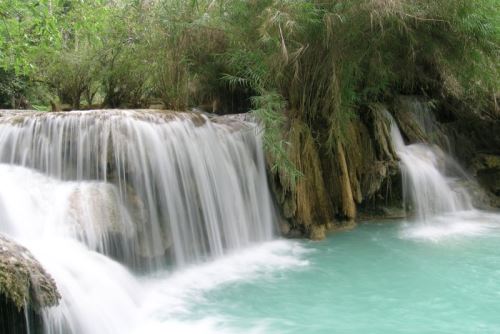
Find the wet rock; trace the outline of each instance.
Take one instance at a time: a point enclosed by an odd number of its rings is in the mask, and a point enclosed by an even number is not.
[[[317,241],[325,239],[326,235],[326,227],[323,225],[313,225],[310,230],[309,237],[311,240],[315,240]]]
[[[403,207],[399,206],[387,206],[379,205],[371,208],[366,208],[362,210],[360,214],[359,219],[363,220],[384,219],[402,219],[408,217],[408,212]]]
[[[287,235],[285,235],[286,237],[291,239],[300,238],[304,238],[305,236],[303,232],[298,229],[295,229],[293,227]]]
[[[59,108],[62,111],[70,111],[74,109],[70,104],[61,104]]]
[[[68,214],[78,234],[83,236],[87,233],[102,237],[108,234],[124,234],[124,237],[130,237],[135,234],[134,226],[125,208],[121,203],[118,190],[114,185],[102,182],[94,182],[92,183],[82,184],[74,189],[69,198],[69,207]]]
[[[207,118],[203,117],[204,116],[198,113],[193,113],[193,115],[191,119],[191,122],[197,127],[199,127],[205,125],[207,121]]]
[[[291,182],[290,177],[281,171],[272,169],[273,161],[269,156],[267,160],[270,183],[278,205],[284,218],[288,219],[291,226],[291,233],[296,233],[292,230],[298,230],[302,234],[309,236],[310,226],[323,225],[327,222],[332,221],[334,216],[331,199],[326,188],[322,165],[321,165],[319,148],[316,143],[310,128],[307,124],[299,120],[294,120],[285,128],[288,143],[287,148],[290,159],[303,175],[295,183]]]
[[[486,154],[478,154],[472,163],[472,168],[479,183],[486,189],[491,192],[492,196],[490,197],[492,206],[500,207],[500,155]]]
[[[497,207],[500,203],[496,203],[496,197],[492,194],[483,186],[477,182],[473,179],[463,179],[456,182],[464,189],[466,189],[467,193],[470,197],[471,202],[474,207],[479,209],[483,209],[487,210],[493,207]]]
[[[339,224],[327,224],[326,229],[327,227],[327,232],[339,232],[348,231],[353,229],[357,226],[357,222],[354,220],[348,220],[343,222]]]
[[[0,234],[0,294],[19,309],[29,306],[37,310],[45,307],[54,306],[58,304],[60,297],[55,282],[52,278],[43,268],[40,264],[27,249],[4,236]]]
[[[389,121],[387,117],[388,109],[384,104],[374,104],[361,112],[361,119],[355,123],[354,131],[350,132],[351,148],[347,151],[351,182],[359,183],[359,194],[357,199],[358,209],[358,218],[364,218],[367,212],[383,212],[384,207],[402,207],[402,199],[401,174],[400,176],[398,157],[392,144]]]
[[[411,96],[399,96],[395,101],[392,107],[392,113],[396,121],[401,132],[406,139],[408,143],[424,142],[428,141],[425,131],[416,120],[414,113],[416,98]]]
[[[281,234],[286,236],[287,235],[290,233],[291,229],[290,225],[287,223],[281,223],[280,226],[280,230]]]
[[[160,236],[161,241],[159,245],[151,241],[152,233],[151,219],[148,215],[148,211],[142,198],[131,185],[127,184],[125,194],[125,203],[131,220],[136,231],[135,236],[135,240],[128,240],[124,244],[125,248],[129,248],[134,245],[134,252],[138,258],[130,259],[133,261],[128,261],[130,265],[137,269],[159,261],[161,262],[164,258],[171,258],[172,254],[173,242],[171,232],[166,225],[162,226],[160,231],[157,231],[156,236]]]

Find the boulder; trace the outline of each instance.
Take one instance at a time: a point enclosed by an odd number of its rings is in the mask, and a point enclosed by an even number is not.
[[[46,307],[54,306],[58,304],[60,297],[55,282],[28,250],[24,247],[9,239],[5,236],[0,234],[0,294],[19,309],[28,306],[36,310]]]

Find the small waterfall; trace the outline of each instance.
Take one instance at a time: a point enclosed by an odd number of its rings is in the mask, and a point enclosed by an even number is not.
[[[471,199],[466,189],[460,185],[459,178],[446,175],[446,171],[451,169],[458,170],[460,175],[461,170],[456,167],[459,165],[438,148],[421,143],[406,145],[405,144],[399,129],[395,121],[388,112],[386,114],[390,121],[391,125],[391,135],[394,147],[401,161],[401,167],[403,179],[403,196],[413,207],[418,221],[426,222],[431,218],[443,214],[472,209]]]
[[[272,239],[274,230],[275,214],[267,182],[259,128],[256,124],[236,117],[210,117],[197,113],[160,112],[143,110],[109,111],[96,110],[64,113],[0,112],[0,230],[25,245],[54,277],[62,296],[61,306],[45,311],[45,333],[127,333],[138,316],[141,287],[128,268],[144,273],[166,269],[173,265],[178,267],[222,255],[229,251]]]
[[[452,148],[448,137],[444,133],[433,111],[433,102],[417,96],[400,96],[397,100],[398,113],[402,114],[402,116],[412,123],[413,131],[418,130],[414,134],[422,135],[426,142],[429,143],[435,144],[442,148],[447,152],[451,152]]]

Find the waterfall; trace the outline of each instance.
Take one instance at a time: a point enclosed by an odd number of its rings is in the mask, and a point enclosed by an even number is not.
[[[427,222],[432,218],[439,215],[472,209],[471,199],[466,189],[460,185],[460,179],[456,176],[446,175],[446,172],[452,169],[463,175],[452,158],[446,155],[443,151],[436,147],[421,143],[406,145],[405,144],[399,129],[393,117],[387,112],[386,114],[391,124],[391,135],[394,147],[401,162],[401,166],[403,181],[403,197],[410,202],[413,207],[417,220],[423,222]]]
[[[98,110],[62,113],[0,112],[0,230],[27,247],[53,276],[62,295],[61,305],[44,312],[46,333],[127,333],[138,314],[139,295],[144,292],[131,270],[143,273],[159,271],[174,266],[178,268],[272,239],[274,229],[275,213],[267,183],[264,157],[258,125],[235,117],[210,117],[197,113],[182,113],[139,110]]]

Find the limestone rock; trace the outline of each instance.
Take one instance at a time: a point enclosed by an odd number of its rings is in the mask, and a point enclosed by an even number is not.
[[[60,297],[55,282],[52,278],[43,268],[40,264],[27,249],[4,236],[0,234],[0,292],[19,309],[23,308],[28,305],[36,310],[46,307],[58,305]]]
[[[311,228],[310,232],[309,237],[311,240],[316,240],[316,241],[325,239],[326,235],[326,229],[324,225],[313,225]]]

